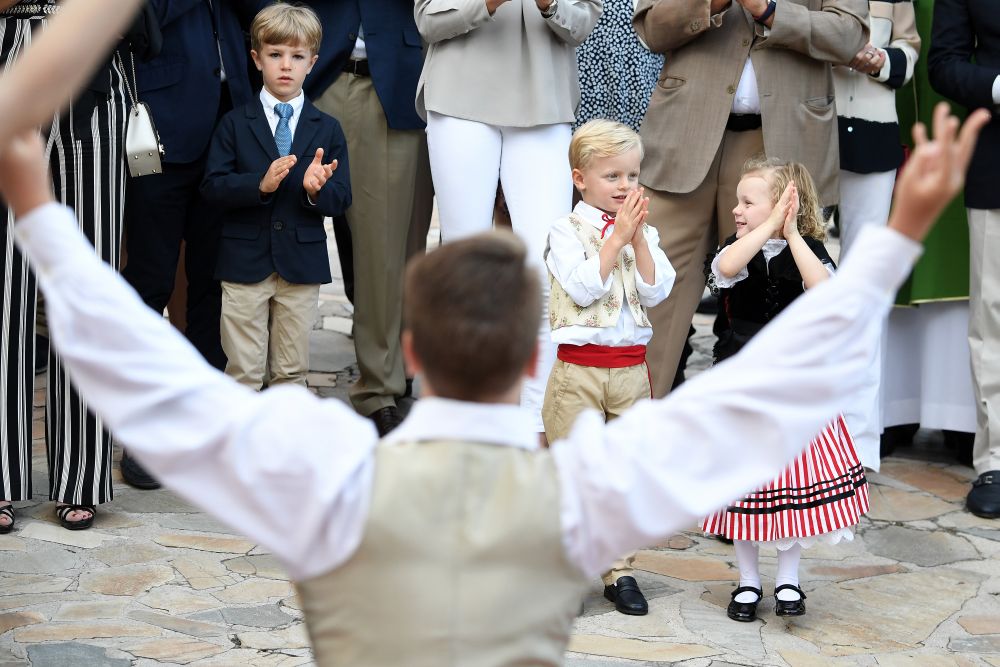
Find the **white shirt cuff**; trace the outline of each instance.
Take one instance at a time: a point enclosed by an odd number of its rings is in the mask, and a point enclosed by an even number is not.
[[[36,208],[17,220],[14,226],[13,233],[18,245],[29,259],[32,269],[36,274],[43,275],[51,274],[58,269],[65,269],[66,258],[73,258],[72,253],[66,251],[65,248],[85,241],[73,211],[62,204],[50,202]]]

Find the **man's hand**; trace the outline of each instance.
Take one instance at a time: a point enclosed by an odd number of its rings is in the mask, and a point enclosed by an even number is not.
[[[767,9],[769,4],[768,0],[737,0],[737,2],[751,14],[751,16],[755,18],[762,15]],[[773,24],[773,13],[764,23],[768,28]]]
[[[546,12],[549,8],[553,0],[535,0],[537,8],[542,12]]]
[[[715,15],[720,13],[728,8],[731,4],[733,0],[711,0],[710,7],[710,15],[714,16]]]
[[[886,53],[881,49],[875,47],[869,42],[862,50],[858,52],[848,65],[855,70],[865,74],[876,74],[881,71],[886,59]]]
[[[331,163],[324,165],[322,162],[324,152],[322,148],[317,148],[315,155],[310,165],[306,170],[303,180],[303,186],[310,198],[314,199],[322,188],[332,175],[337,168],[339,162],[335,159]]]
[[[297,160],[296,155],[289,155],[273,161],[261,181],[259,188],[261,193],[268,194],[275,192],[285,177],[287,176]]]
[[[510,0],[486,0],[485,2],[487,10],[492,17],[498,7],[506,2]]]
[[[951,115],[947,103],[941,102],[934,108],[933,123],[933,139],[928,139],[926,127],[920,122],[913,126],[914,149],[897,178],[889,226],[917,241],[923,240],[943,209],[963,186],[968,165],[980,132],[991,116],[987,110],[979,109],[970,115],[959,133],[959,119]]]
[[[18,219],[41,205],[54,201],[49,176],[48,164],[44,155],[44,145],[37,131],[32,130],[15,137],[0,152],[0,194]]]

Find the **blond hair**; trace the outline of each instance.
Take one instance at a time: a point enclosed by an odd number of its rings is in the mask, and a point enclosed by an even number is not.
[[[622,123],[605,119],[595,119],[586,123],[575,131],[569,149],[569,161],[572,169],[586,168],[595,157],[610,157],[620,155],[636,148],[640,150],[640,159],[643,154],[642,140],[636,132]]]
[[[314,54],[318,53],[322,37],[322,28],[319,18],[312,9],[303,5],[284,2],[277,2],[260,11],[255,17],[251,25],[251,48],[259,53],[264,44],[305,46]]]
[[[822,214],[822,209],[814,181],[805,166],[800,163],[758,155],[748,159],[743,168],[741,178],[750,175],[759,175],[768,182],[771,205],[775,205],[789,182],[794,181],[799,196],[799,209],[797,219],[798,230],[801,235],[811,237],[821,241],[825,240],[825,226]]]

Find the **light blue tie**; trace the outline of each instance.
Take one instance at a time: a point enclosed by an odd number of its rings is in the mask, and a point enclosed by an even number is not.
[[[289,120],[293,114],[293,107],[287,103],[279,103],[275,105],[274,110],[279,117],[274,137],[280,157],[286,156],[290,153],[292,141],[292,135],[289,124]]]

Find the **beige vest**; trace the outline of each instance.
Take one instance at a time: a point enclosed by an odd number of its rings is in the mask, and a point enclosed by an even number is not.
[[[372,501],[361,542],[351,559],[336,570],[297,584],[318,666],[389,667],[479,667],[562,664],[571,627],[588,582],[564,557],[559,514],[560,498],[554,462],[548,450],[530,451],[514,447],[450,441],[380,445],[377,449]]]
[[[563,288],[550,272],[550,298],[549,311],[550,325],[553,330],[567,326],[580,326],[602,328],[615,327],[621,315],[623,304],[623,296],[638,326],[651,327],[644,308],[640,303],[635,277],[636,271],[634,250],[631,245],[626,245],[611,271],[612,287],[605,296],[585,307],[578,305]],[[577,214],[571,213],[568,219],[584,249],[585,255],[588,259],[598,254],[605,243],[600,231],[580,218]]]

